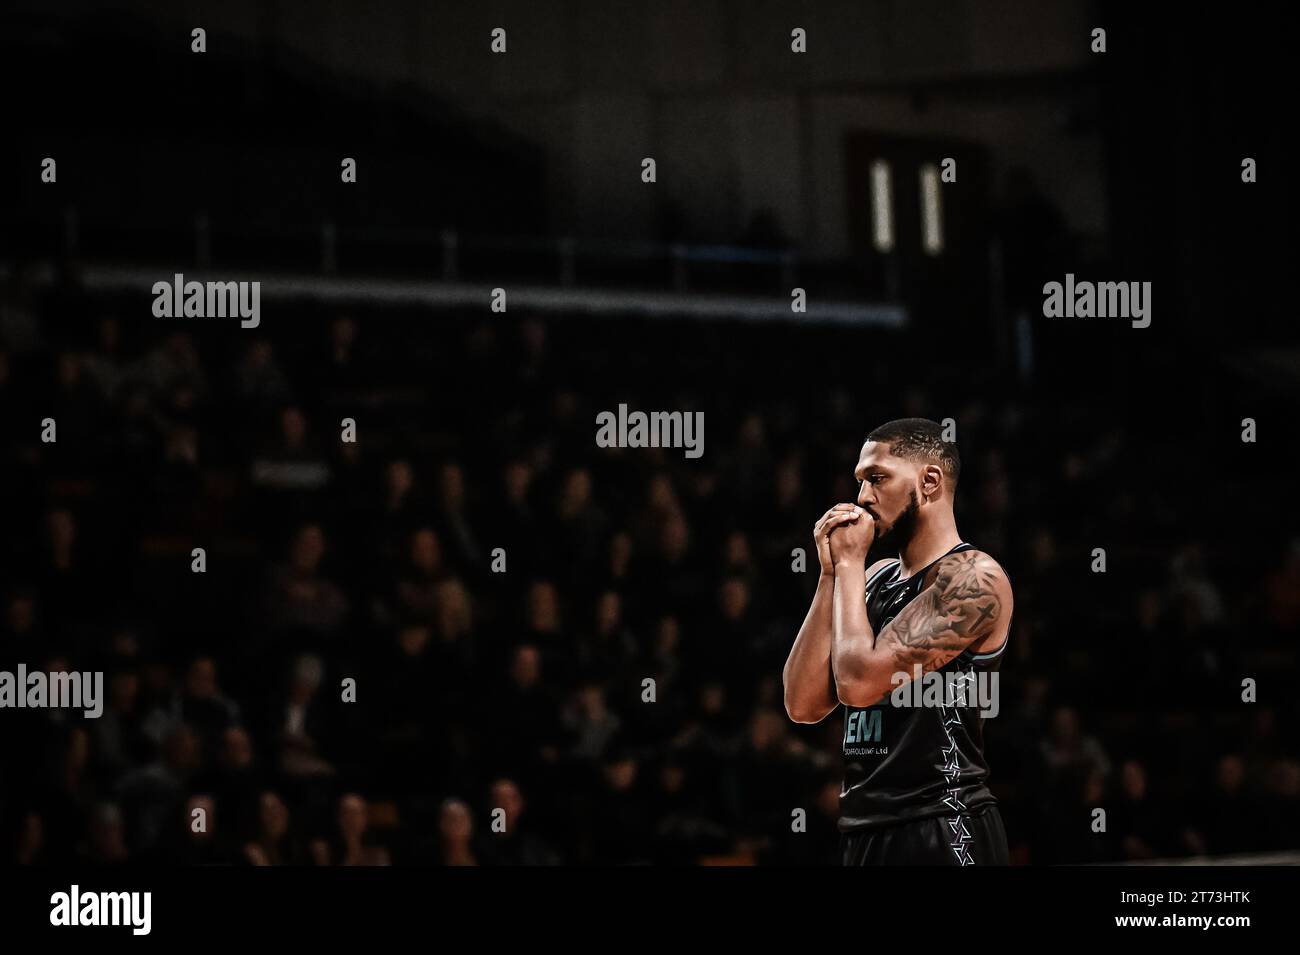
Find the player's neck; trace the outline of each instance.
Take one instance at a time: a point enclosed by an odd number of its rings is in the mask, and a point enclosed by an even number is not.
[[[907,546],[900,551],[899,558],[902,564],[899,575],[900,579],[909,577],[914,573],[925,568],[946,554],[962,540],[953,521],[950,517],[930,527],[920,527]]]

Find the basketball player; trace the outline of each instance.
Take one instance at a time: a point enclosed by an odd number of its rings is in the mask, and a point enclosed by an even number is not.
[[[960,539],[955,523],[952,501],[961,466],[955,444],[943,441],[939,424],[915,417],[886,423],[868,435],[854,473],[860,487],[855,504],[837,504],[813,528],[822,571],[813,601],[784,668],[785,705],[790,718],[801,723],[818,723],[841,704],[845,706],[844,775],[840,806],[841,855],[844,865],[995,865],[1008,863],[1007,840],[996,802],[988,787],[978,695],[946,692],[930,706],[894,706],[892,692],[917,676],[917,669],[969,687],[978,674],[997,671],[1006,645],[1014,599],[1006,573],[993,558]],[[865,564],[873,543],[898,556]]]

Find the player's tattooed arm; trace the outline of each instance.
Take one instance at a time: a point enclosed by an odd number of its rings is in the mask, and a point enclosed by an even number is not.
[[[916,677],[918,664],[921,675],[941,668],[973,643],[993,633],[1011,609],[1011,589],[1004,571],[992,558],[982,552],[968,551],[947,556],[936,565],[933,580],[878,634],[871,637],[869,650],[859,653],[854,670],[857,676],[848,688],[840,687],[840,700],[854,706],[873,705],[895,688]]]
[[[947,556],[937,564],[935,579],[886,626],[876,638],[875,650],[889,654],[895,669],[911,673],[919,663],[924,673],[939,669],[957,656],[970,644],[991,634],[1003,616],[1003,588],[1007,579],[1001,567],[989,556],[976,550]]]

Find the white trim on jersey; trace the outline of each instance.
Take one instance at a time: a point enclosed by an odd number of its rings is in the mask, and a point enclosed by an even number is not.
[[[1002,646],[996,650],[986,654],[972,654],[972,660],[981,660],[990,659],[999,656],[1006,648],[1009,643],[1009,634]]]

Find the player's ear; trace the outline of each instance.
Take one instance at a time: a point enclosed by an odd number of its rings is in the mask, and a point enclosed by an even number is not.
[[[922,495],[924,500],[937,500],[943,493],[945,486],[945,481],[942,469],[939,465],[929,464],[923,468],[920,476],[921,480]]]

